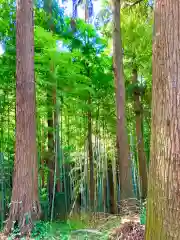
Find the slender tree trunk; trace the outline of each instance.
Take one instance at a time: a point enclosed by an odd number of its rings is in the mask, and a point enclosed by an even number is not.
[[[36,142],[36,138],[35,95],[34,66],[34,40],[33,17],[33,0],[19,0],[15,3],[17,4],[16,12],[17,10],[16,19],[16,143],[13,185],[11,204],[9,216],[5,229],[6,233],[11,232],[15,223],[19,223],[20,230],[22,235],[27,234],[33,229],[33,220],[39,218],[40,213],[40,209],[38,195],[37,155]]]
[[[88,24],[89,18],[89,1],[87,0],[85,0],[85,20]]]
[[[180,26],[180,0],[157,0],[155,3],[155,34],[153,46],[153,85],[152,108],[152,123],[151,146],[151,157],[149,175],[147,213],[146,234],[146,240],[180,240],[180,153],[180,135],[179,133],[180,127],[180,56],[179,52]]]
[[[121,38],[120,23],[120,0],[113,0],[113,19],[114,23],[113,36],[113,57],[114,73],[116,93],[117,116],[117,151],[119,168],[120,188],[120,192],[121,200],[129,199],[134,197],[132,181],[131,164],[129,157],[129,153],[128,140],[126,128],[125,117],[125,91],[123,71],[123,62]]]
[[[134,109],[135,113],[136,129],[137,144],[138,156],[139,177],[140,185],[140,191],[141,199],[145,200],[147,196],[147,173],[146,156],[144,150],[144,141],[142,131],[143,120],[143,116],[142,111],[143,111],[142,106],[140,100],[140,93],[135,91],[134,92]],[[132,74],[132,83],[137,84],[138,82],[137,76],[138,78],[137,70],[135,69],[133,69]]]
[[[54,98],[53,96],[54,102],[54,108],[55,106],[54,113],[54,121],[55,137],[55,143],[56,149],[55,154],[56,158],[55,156],[55,161],[57,162],[56,167],[57,165],[56,174],[56,188],[57,192],[60,192],[61,188],[60,183],[60,168],[59,163],[60,147],[59,130],[59,104],[57,104],[56,88],[58,87],[55,87],[54,90]]]
[[[90,204],[91,210],[94,210],[94,201],[95,189],[94,172],[94,166],[93,155],[92,138],[92,113],[91,109],[89,110],[88,111],[88,155],[90,170]],[[88,23],[89,21],[88,3],[88,0],[86,0],[85,5],[85,22]],[[88,104],[91,108],[92,98],[91,100],[91,96],[89,93],[88,102]],[[87,73],[88,77],[90,77],[90,73],[89,66],[87,66]]]
[[[47,93],[47,111],[48,135],[48,149],[47,164],[49,172],[48,173],[48,186],[49,204],[50,208],[49,209],[51,213],[53,195],[54,178],[55,162],[55,151],[54,132],[54,124],[53,120],[54,114],[54,96],[53,98],[54,93],[53,88],[52,86],[48,86]],[[44,9],[49,16],[52,16],[52,1],[50,0],[44,0]],[[47,22],[47,23],[49,30],[53,30],[53,25],[51,19]],[[53,69],[53,67],[51,67],[50,71],[54,70]]]
[[[57,119],[56,98],[56,85],[54,82],[53,85],[49,86],[47,99],[48,107],[48,157],[48,164],[49,172],[48,183],[48,187],[49,199],[50,209],[52,208],[53,190],[54,183],[58,177],[57,184],[57,190],[60,191],[60,185],[59,172],[58,163],[56,164],[57,168],[56,175],[57,178],[55,179],[54,175],[55,169],[55,162],[58,159],[56,155],[57,154],[55,150],[55,144],[57,140],[56,137],[57,134],[54,132],[56,132],[55,127],[58,124]],[[44,8],[47,13],[51,16],[50,20],[48,23],[49,27],[48,25],[49,30],[53,31],[54,29],[54,24],[52,20],[51,22],[52,16],[52,0],[45,0],[44,3]],[[51,63],[51,67],[50,71],[53,72],[54,68],[53,63]],[[51,82],[53,81],[51,78]]]
[[[42,127],[41,134],[42,137],[41,142],[41,180],[42,182],[41,187],[44,188],[45,186],[45,176],[44,167],[45,163],[44,165],[45,161],[44,157],[45,149],[45,139],[44,126],[44,122],[42,119],[42,125],[41,129]]]
[[[114,186],[113,175],[112,163],[110,161],[108,168],[108,174],[109,184],[110,200],[110,212],[111,214],[115,214],[117,213],[116,208],[116,202],[114,198],[115,196],[114,192],[114,188],[113,184]]]
[[[53,191],[54,175],[55,162],[54,143],[54,136],[53,131],[54,127],[53,122],[53,108],[52,93],[50,88],[50,90],[48,89],[47,99],[48,113],[48,120],[47,118],[48,124],[48,149],[47,164],[49,172],[48,173],[48,188],[49,200],[50,210],[52,206]]]
[[[92,139],[92,117],[91,110],[89,110],[88,113],[88,154],[89,158],[90,172],[90,200],[91,210],[94,210],[94,193],[95,189],[94,182],[94,165],[93,156]],[[91,106],[91,96],[89,96],[88,103],[89,106]]]

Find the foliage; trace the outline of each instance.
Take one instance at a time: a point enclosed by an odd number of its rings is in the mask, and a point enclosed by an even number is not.
[[[85,168],[88,157],[87,143],[88,119],[87,112],[90,111],[92,115],[92,121],[93,151],[97,194],[101,199],[103,194],[101,177],[108,179],[108,168],[107,163],[112,162],[114,175],[116,171],[115,143],[116,139],[116,119],[113,72],[111,52],[112,45],[111,36],[111,25],[109,21],[111,17],[110,7],[106,5],[100,15],[101,23],[105,23],[103,29],[100,23],[98,29],[80,19],[75,19],[75,29],[72,28],[72,19],[64,15],[63,9],[53,0],[52,16],[48,15],[43,6],[43,1],[38,0],[35,5],[34,14],[35,71],[36,85],[37,129],[37,136],[39,171],[40,198],[43,206],[47,211],[48,194],[47,187],[49,170],[47,166],[48,152],[48,131],[56,132],[56,127],[49,130],[47,120],[47,113],[49,109],[58,109],[58,121],[59,148],[57,156],[61,180],[64,184],[65,175],[64,164],[71,164],[70,176],[74,187],[71,193],[71,206],[80,191],[82,183],[84,189],[86,184],[81,180],[88,177],[88,173],[81,169]],[[149,157],[150,116],[151,100],[151,75],[152,17],[151,12],[146,5],[139,5],[131,9],[126,8],[121,11],[122,36],[124,59],[124,65],[126,85],[126,94],[127,126],[133,158],[136,159],[136,141],[130,141],[135,138],[135,121],[133,107],[133,92],[136,88],[141,91],[142,101],[144,112],[144,121],[143,130],[145,145],[145,151]],[[4,155],[1,167],[4,175],[0,177],[0,195],[7,208],[11,195],[13,166],[14,160],[15,120],[15,74],[16,58],[15,35],[15,1],[0,0],[0,40],[4,51],[0,58],[0,152]],[[35,226],[33,236],[39,233],[41,237],[37,239],[48,237],[47,232],[53,235],[56,228],[68,229],[76,229],[85,227],[78,222],[62,225],[50,226],[50,223],[38,222]],[[131,83],[132,71],[136,66],[140,80],[138,86]],[[47,94],[53,95],[52,88],[56,88],[56,103],[48,101]],[[42,178],[42,172],[45,178],[45,186],[41,186]],[[54,30],[50,32],[49,20],[54,26]],[[116,176],[113,175],[114,186],[116,187]],[[90,95],[92,102],[87,103]],[[144,215],[143,211],[142,220]]]

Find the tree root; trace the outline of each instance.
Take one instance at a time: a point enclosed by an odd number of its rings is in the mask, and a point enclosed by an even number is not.
[[[38,203],[39,202],[34,202],[30,208],[30,206],[26,206],[27,204],[27,202],[23,204],[22,202],[13,202],[12,204],[11,202],[10,213],[10,214],[7,220],[6,225],[4,231],[5,234],[8,235],[13,232],[14,229],[17,225],[19,228],[20,232],[20,236],[30,236],[32,230],[34,226],[33,221],[40,218],[40,207]]]

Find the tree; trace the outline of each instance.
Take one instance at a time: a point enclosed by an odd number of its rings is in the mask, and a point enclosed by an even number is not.
[[[49,75],[49,81],[52,84],[48,87],[47,92],[47,113],[48,133],[48,154],[47,158],[48,174],[48,189],[50,210],[50,214],[53,206],[53,198],[54,190],[53,192],[54,181],[55,161],[55,154],[54,129],[54,123],[53,119],[54,111],[54,104],[56,95],[56,91],[53,85],[54,85],[54,81],[52,81],[51,76],[54,69],[53,62],[51,62],[50,70]],[[44,3],[44,8],[49,18],[47,23],[49,31],[53,31],[54,29],[54,25],[52,19],[52,1],[50,0],[45,0]]]
[[[140,100],[141,94],[140,88],[138,85],[138,75],[136,67],[135,67],[132,72],[132,82],[134,85],[134,110],[135,114],[136,130],[137,145],[138,157],[139,163],[138,161],[139,171],[139,175],[140,189],[141,199],[145,200],[147,196],[147,165],[146,156],[144,150],[144,140],[142,131],[143,121],[143,107]]]
[[[40,194],[44,216],[47,220],[47,212],[48,196],[52,199],[52,213],[55,208],[54,212],[62,218],[76,200],[76,196],[80,193],[81,209],[89,209],[91,197],[95,212],[105,210],[115,213],[117,209],[117,196],[119,192],[117,186],[117,169],[115,153],[116,123],[112,59],[109,55],[111,48],[111,41],[109,41],[109,49],[107,49],[107,40],[102,37],[97,37],[98,31],[81,19],[75,19],[75,26],[70,28],[71,18],[62,16],[63,9],[55,7],[55,0],[45,2],[53,2],[50,12],[44,11],[43,1],[38,0],[35,9],[35,41],[36,100],[37,124],[38,157],[43,161],[39,165],[39,173],[42,174],[43,184],[39,184]],[[1,0],[0,10],[0,39],[4,46],[4,52],[0,57],[0,81],[1,85],[0,96],[0,108],[3,109],[0,129],[1,135],[0,139],[1,151],[3,155],[3,174],[0,179],[4,187],[0,189],[1,193],[0,202],[4,203],[4,217],[6,214],[12,189],[12,171],[14,159],[14,139],[15,119],[14,115],[15,105],[15,25],[15,5],[13,0],[7,1]],[[123,45],[123,63],[126,92],[130,93],[133,65],[137,66],[138,74],[143,79],[142,83],[146,86],[145,91],[140,100],[143,107],[143,131],[145,147],[145,152],[149,152],[149,142],[150,102],[147,97],[147,89],[151,90],[151,50],[151,37],[152,25],[142,11],[142,4],[132,8],[130,7],[121,10],[121,34]],[[130,95],[126,94],[126,115],[127,127],[129,134],[131,157],[133,161],[133,177],[135,185],[138,178],[134,170],[137,166],[137,149],[135,128],[134,97],[132,90]],[[50,173],[49,169],[52,169],[51,173],[52,179],[49,189],[53,194],[49,195],[46,189],[50,182],[47,178]],[[61,179],[60,194],[55,186]],[[44,162],[52,157],[52,165]],[[73,190],[66,183],[73,181]],[[57,156],[59,165],[56,169],[56,160]],[[51,121],[48,125],[47,112]],[[48,132],[49,136],[49,150],[48,147]],[[60,150],[58,155],[57,144]],[[68,167],[71,171],[65,171]],[[57,172],[58,179],[54,173]],[[58,174],[58,167],[61,173]],[[53,199],[55,195],[55,204]],[[57,108],[60,110],[58,114]]]
[[[49,81],[50,83],[47,89],[47,107],[48,111],[47,112],[48,134],[48,150],[47,163],[49,171],[48,174],[48,186],[49,202],[51,215],[51,219],[53,219],[54,213],[53,209],[54,207],[53,205],[55,193],[54,185],[57,181],[57,188],[58,192],[60,191],[60,187],[59,172],[59,167],[57,167],[58,163],[57,161],[56,146],[57,139],[56,137],[58,133],[56,135],[56,127],[58,124],[57,119],[58,119],[56,106],[57,98],[56,100],[57,95],[56,91],[57,85],[56,87],[56,82],[52,76],[53,76],[54,72],[54,64],[52,59],[50,59],[50,67],[48,83]],[[47,25],[47,29],[53,32],[54,33],[55,32],[55,28],[53,12],[54,3],[56,3],[52,0],[44,0],[44,9],[48,17]],[[55,177],[55,171],[58,182]]]
[[[36,121],[35,90],[34,67],[34,43],[33,8],[33,0],[18,0],[16,8],[16,82],[16,134],[15,155],[14,172],[12,196],[9,217],[5,229],[6,233],[8,233],[14,228],[14,224],[18,223],[22,235],[28,234],[33,229],[33,220],[39,218],[40,214],[40,209],[38,195],[38,186],[37,163],[36,136]]]
[[[163,1],[155,1],[155,31],[153,47],[153,76],[152,99],[152,114],[151,155],[149,174],[147,212],[146,235],[146,240],[154,239],[165,240],[169,239],[180,240],[180,213],[179,209],[180,203],[180,185],[179,170],[180,172],[179,157],[180,144],[179,137],[179,121],[180,117],[179,106],[180,79],[179,78],[180,71],[179,44],[180,31],[179,30],[180,21],[179,17],[180,1]],[[172,31],[172,26],[174,27]]]
[[[147,97],[148,91],[151,87],[151,75],[149,78],[147,73],[151,71],[151,61],[150,61],[152,54],[151,48],[152,48],[151,36],[152,34],[151,12],[149,8],[144,4],[139,5],[130,9],[125,7],[121,12],[121,17],[122,35],[124,55],[124,72],[125,70],[127,96],[126,101],[128,107],[127,108],[129,112],[128,117],[131,116],[131,120],[129,119],[128,123],[131,124],[130,122],[134,122],[136,134],[136,145],[135,150],[137,150],[137,164],[139,172],[140,193],[142,199],[146,199],[147,193],[147,159],[145,151],[145,134],[144,136],[145,128],[145,116],[147,116],[147,112],[146,108],[149,109],[150,107],[150,102]],[[131,109],[134,104],[134,111]],[[138,78],[142,79],[140,82]]]
[[[129,150],[127,134],[126,130],[125,113],[125,91],[123,71],[123,66],[122,45],[121,41],[120,18],[120,0],[113,0],[113,20],[114,24],[113,35],[113,56],[114,74],[116,94],[117,117],[117,148],[118,158],[119,170],[120,188],[121,200],[122,200],[134,197],[133,190],[131,170],[131,162],[129,158]]]

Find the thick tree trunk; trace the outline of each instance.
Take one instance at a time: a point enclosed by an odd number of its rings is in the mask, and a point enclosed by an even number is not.
[[[140,193],[141,199],[145,200],[147,196],[147,171],[146,156],[144,150],[144,141],[142,131],[143,120],[143,116],[142,111],[143,111],[142,106],[140,100],[140,96],[139,92],[135,92],[134,90],[134,107],[136,126],[136,133],[137,141],[138,159],[139,174],[140,188]],[[137,84],[138,82],[137,76],[138,78],[137,70],[135,69],[133,69],[132,74],[132,83]]]
[[[129,157],[128,144],[128,140],[126,128],[125,117],[125,91],[123,71],[123,62],[121,38],[120,23],[120,0],[113,0],[113,19],[114,23],[113,36],[113,55],[114,73],[116,93],[117,116],[117,151],[119,168],[120,188],[120,192],[121,200],[129,199],[134,197],[132,181],[131,164]]]
[[[179,27],[180,25],[180,0],[157,0],[155,3],[155,36],[153,46],[153,85],[152,108],[152,124],[151,147],[151,156],[149,176],[148,193],[146,235],[146,240],[180,240],[180,174],[180,136],[179,132],[180,128],[180,61],[179,47],[180,31]]]
[[[9,216],[5,230],[7,233],[11,232],[15,223],[19,223],[20,230],[22,235],[30,232],[33,227],[33,219],[39,218],[40,213],[40,209],[38,196],[37,165],[36,135],[35,98],[34,64],[34,40],[33,17],[33,0],[17,0],[16,29],[16,144],[15,157],[14,174],[12,196]]]

